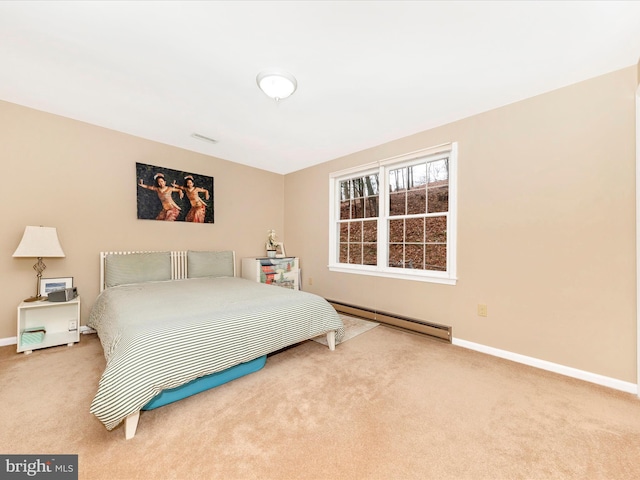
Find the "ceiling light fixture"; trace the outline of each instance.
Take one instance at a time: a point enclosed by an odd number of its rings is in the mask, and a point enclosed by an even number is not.
[[[266,95],[272,98],[277,102],[288,97],[294,93],[297,88],[297,82],[294,76],[287,72],[280,70],[269,70],[261,72],[257,75],[256,80],[259,87]]]

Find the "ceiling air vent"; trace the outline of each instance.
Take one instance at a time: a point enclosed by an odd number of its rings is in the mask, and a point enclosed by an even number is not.
[[[214,144],[218,143],[218,141],[214,139],[197,133],[193,133],[191,136],[197,139]]]

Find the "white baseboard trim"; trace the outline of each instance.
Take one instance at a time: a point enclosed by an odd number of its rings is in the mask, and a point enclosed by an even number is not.
[[[0,339],[0,346],[6,346],[13,345],[17,344],[17,337],[6,337],[8,338],[4,338]]]
[[[8,337],[6,338],[0,338],[0,347],[5,346],[16,345],[17,343],[17,337]],[[93,329],[87,326],[82,325],[84,326],[80,326],[80,333],[83,334],[93,334],[97,332]]]
[[[639,394],[638,385],[631,383],[562,365],[515,353],[459,339],[453,338],[451,344],[484,353],[516,362],[567,376],[625,392],[635,394]]]

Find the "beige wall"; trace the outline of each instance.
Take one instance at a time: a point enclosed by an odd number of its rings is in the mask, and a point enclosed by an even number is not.
[[[157,143],[0,101],[0,153],[2,160],[3,225],[0,244],[0,338],[16,337],[16,307],[21,300],[35,294],[36,277],[32,267],[36,260],[11,258],[27,225],[56,226],[66,258],[45,260],[47,267],[43,277],[73,276],[83,302],[81,323],[85,324],[89,309],[98,293],[99,275],[99,251],[106,250],[154,249],[235,250],[239,265],[241,257],[263,254],[268,228],[274,228],[279,234],[283,234],[283,176]],[[135,162],[140,162],[214,177],[215,224],[174,223],[137,219]]]
[[[329,298],[453,326],[453,337],[634,383],[636,379],[635,255],[635,92],[639,70],[634,66],[357,153],[285,176],[286,250],[300,256],[304,288]],[[458,285],[451,286],[328,272],[328,173],[451,141],[459,141]],[[477,317],[477,303],[488,304],[488,318]]]

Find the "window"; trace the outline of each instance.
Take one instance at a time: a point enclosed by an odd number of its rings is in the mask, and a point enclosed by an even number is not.
[[[330,255],[329,268],[334,271],[455,284],[456,234],[456,167],[457,145],[453,143],[389,159],[381,162],[330,174]]]

